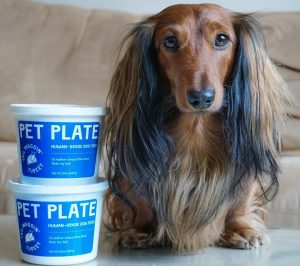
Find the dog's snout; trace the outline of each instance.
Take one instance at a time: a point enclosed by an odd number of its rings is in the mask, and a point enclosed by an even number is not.
[[[199,110],[208,108],[213,104],[215,97],[215,90],[212,88],[205,88],[198,91],[199,90],[192,89],[187,92],[187,98],[190,104],[195,108]]]

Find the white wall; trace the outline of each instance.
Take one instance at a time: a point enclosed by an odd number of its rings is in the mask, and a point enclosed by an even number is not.
[[[132,13],[147,14],[151,14],[156,13],[168,6],[173,4],[180,3],[198,3],[205,2],[207,1],[188,0],[161,0],[163,1],[155,0],[33,0],[35,1],[53,4],[62,4],[78,6],[85,8],[101,8],[124,11]],[[235,11],[244,12],[255,12],[257,11],[262,12],[285,11],[300,11],[300,0],[206,0],[209,2],[218,4],[224,7]]]

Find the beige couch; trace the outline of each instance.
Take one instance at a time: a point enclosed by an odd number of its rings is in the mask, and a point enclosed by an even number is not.
[[[48,5],[22,0],[0,0],[0,7],[0,111],[0,213],[13,213],[13,205],[11,195],[7,188],[7,180],[12,177],[18,176],[17,151],[15,139],[15,131],[13,119],[9,109],[10,103],[60,103],[103,104],[109,88],[109,82],[115,62],[118,48],[121,39],[130,28],[130,24],[140,19],[140,16],[101,10],[84,10],[73,7]],[[276,200],[268,205],[269,213],[269,227],[300,227],[300,108],[296,107],[292,112],[294,118],[288,122],[283,136],[282,171],[280,178],[280,192]],[[290,69],[300,69],[300,37],[298,33],[300,26],[300,13],[280,13],[276,14],[261,14],[256,16],[262,24],[266,35],[267,44],[270,56],[289,68],[279,68],[297,102],[300,102],[300,74]]]

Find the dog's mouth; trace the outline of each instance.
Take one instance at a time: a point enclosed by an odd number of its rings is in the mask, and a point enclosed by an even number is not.
[[[192,112],[188,112],[188,114],[195,115],[206,115],[210,113],[212,113],[206,110],[200,110],[198,111]]]
[[[177,104],[177,101],[176,103],[176,107],[180,113],[190,114],[191,115],[204,115],[215,112],[214,108],[210,107],[211,108],[201,108],[196,109],[189,105]]]
[[[199,110],[197,111],[181,111],[181,113],[183,113],[189,116],[205,116],[210,114],[212,113],[214,113],[208,110]]]

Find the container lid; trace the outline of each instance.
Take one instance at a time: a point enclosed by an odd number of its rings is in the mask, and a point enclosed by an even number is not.
[[[47,115],[64,116],[104,116],[106,113],[106,108],[99,106],[87,105],[55,104],[11,104],[11,109],[14,114],[21,115],[42,115],[49,116]]]
[[[29,194],[50,195],[54,195],[77,194],[85,194],[104,191],[108,188],[108,182],[105,180],[99,182],[94,184],[83,185],[77,186],[52,186],[38,185],[24,184],[20,183],[18,179],[13,179],[8,181],[9,189],[15,193]]]

